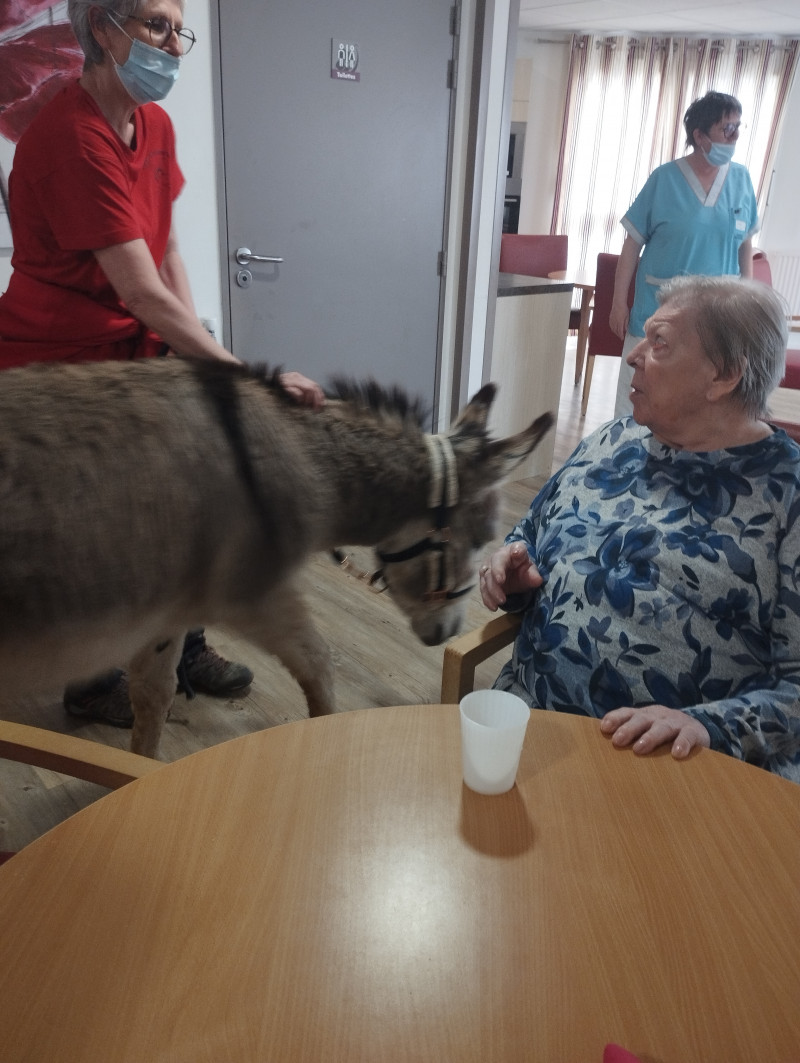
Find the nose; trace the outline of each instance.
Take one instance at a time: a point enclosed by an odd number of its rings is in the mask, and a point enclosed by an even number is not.
[[[169,37],[162,47],[162,50],[166,51],[170,54],[179,58],[183,56],[184,50],[182,38],[178,34],[177,30],[173,29]]]
[[[441,624],[439,624],[431,631],[427,632],[421,636],[421,640],[425,646],[439,646],[444,640],[443,629]]]
[[[644,352],[647,346],[647,339],[642,339],[629,353],[626,359],[627,363],[632,366],[635,362]]]

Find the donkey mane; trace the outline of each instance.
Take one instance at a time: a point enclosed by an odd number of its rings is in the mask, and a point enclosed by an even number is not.
[[[390,418],[422,428],[430,420],[430,412],[420,397],[411,397],[402,389],[396,386],[385,388],[374,380],[358,381],[341,377],[335,377],[326,392],[328,398],[349,403],[365,412],[370,412],[381,418]]]
[[[326,397],[331,400],[347,403],[362,412],[373,414],[379,419],[390,419],[422,429],[430,421],[430,411],[420,396],[411,397],[399,386],[385,387],[373,379],[357,380],[344,377],[334,377],[325,391]],[[272,367],[266,363],[252,364],[243,364],[203,361],[194,364],[195,371],[203,380],[206,391],[212,394],[216,391],[224,402],[231,398],[230,383],[236,379],[251,379],[261,384],[274,393],[276,397],[292,405],[297,405],[297,400],[285,390],[281,381],[283,366]]]

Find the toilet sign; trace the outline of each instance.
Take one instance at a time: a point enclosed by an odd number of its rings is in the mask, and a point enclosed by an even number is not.
[[[358,47],[355,43],[344,41],[339,38],[332,38],[331,43],[331,77],[336,79],[356,82],[360,81],[360,73],[358,69],[359,56]]]

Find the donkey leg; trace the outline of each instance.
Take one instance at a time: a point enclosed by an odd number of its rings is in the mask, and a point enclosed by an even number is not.
[[[336,712],[334,689],[334,673],[329,647],[316,628],[306,604],[299,592],[292,587],[285,587],[276,595],[271,596],[265,604],[270,619],[263,625],[249,630],[247,634],[250,639],[281,661],[303,690],[311,718]]]
[[[173,702],[176,688],[176,668],[182,652],[184,636],[182,631],[178,636],[166,637],[149,644],[132,659],[129,666],[129,690],[134,719],[131,743],[132,752],[152,758],[156,757],[164,724]]]

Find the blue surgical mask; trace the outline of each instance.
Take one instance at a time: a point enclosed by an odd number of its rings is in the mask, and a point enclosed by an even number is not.
[[[139,104],[164,100],[179,76],[180,58],[126,34],[132,42],[130,53],[125,63],[121,65],[115,62],[116,71],[122,83],[133,99]],[[115,25],[125,33],[124,29],[112,19]]]
[[[711,145],[708,151],[701,149],[703,155],[708,163],[713,166],[718,167],[725,165],[731,161],[735,151],[735,143],[731,144],[727,143],[719,143],[711,141]]]

